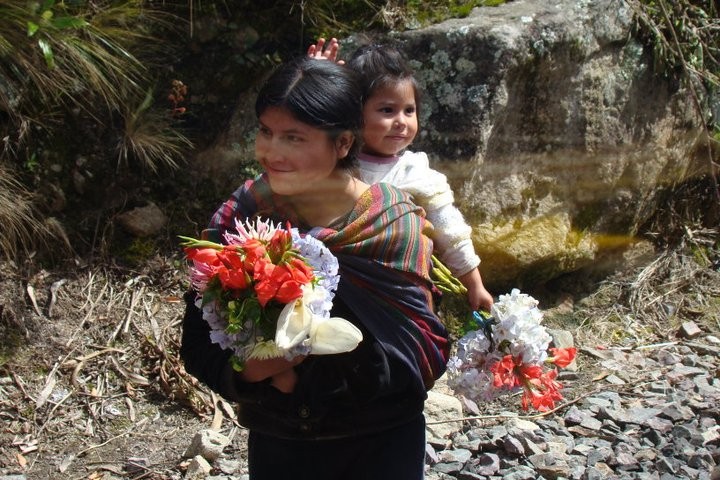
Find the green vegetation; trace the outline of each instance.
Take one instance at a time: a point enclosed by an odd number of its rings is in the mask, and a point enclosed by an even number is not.
[[[717,88],[720,83],[720,45],[718,41],[720,30],[720,21],[717,3],[712,0],[683,0],[679,1],[657,0],[636,0],[632,2],[638,13],[637,17],[641,31],[645,37],[649,39],[655,51],[656,66],[658,70],[670,75],[678,69],[682,69],[687,73],[704,82],[707,87]]]
[[[720,21],[717,1],[711,0],[683,0],[679,1],[657,0],[633,0],[631,3],[636,9],[639,32],[653,47],[656,71],[669,76],[675,76],[679,73],[689,82],[698,113],[703,117],[708,127],[708,138],[720,142],[720,122],[713,114],[710,102],[717,102],[720,91]]]
[[[695,107],[695,112],[705,126],[702,140],[698,145],[701,160],[688,175],[690,179],[679,177],[681,184],[671,185],[657,196],[667,197],[664,210],[658,213],[651,228],[662,236],[665,243],[676,244],[686,235],[687,225],[698,222],[717,226],[717,219],[711,217],[720,205],[720,187],[717,180],[719,172],[717,159],[720,151],[720,121],[717,117],[720,110],[720,21],[717,1],[711,0],[631,0],[631,4],[635,10],[639,37],[644,39],[653,48],[656,72],[675,80],[689,92]],[[715,199],[714,208],[707,208],[707,199]]]
[[[505,0],[334,0],[261,2],[216,0],[155,2],[148,0],[5,0],[0,3],[0,140],[0,221],[10,226],[0,231],[0,249],[10,259],[22,252],[43,251],[43,244],[84,246],[91,249],[104,244],[113,214],[150,192],[172,203],[182,179],[172,177],[192,154],[194,146],[207,146],[226,126],[240,93],[252,86],[269,67],[285,58],[302,53],[318,36],[345,36],[357,32],[379,32],[417,28],[453,17],[467,16],[474,7],[501,5]],[[665,74],[688,73],[698,94],[698,109],[707,121],[709,138],[720,139],[720,129],[705,100],[717,92],[718,69],[717,6],[710,0],[633,0],[641,33],[655,48],[659,71]],[[202,184],[193,188],[195,193],[213,188]],[[208,210],[200,202],[192,208]],[[93,210],[79,216],[75,210]]]
[[[52,189],[67,199],[73,180],[75,190],[86,190],[78,182],[100,177],[104,182],[109,174],[121,166],[154,170],[163,167],[175,168],[189,142],[181,132],[173,127],[169,106],[158,104],[147,92],[162,79],[162,71],[154,68],[171,49],[158,38],[172,34],[177,19],[170,12],[153,9],[145,1],[135,0],[101,2],[45,0],[41,1],[5,0],[0,5],[0,139],[0,162],[5,180],[0,185],[0,198],[16,199],[20,207],[9,208],[1,201],[0,218],[12,227],[0,233],[0,245],[5,256],[12,257],[20,251],[31,251],[46,243],[67,240],[59,223],[48,229],[45,199],[34,194],[53,184]],[[94,174],[80,179],[79,167]]]

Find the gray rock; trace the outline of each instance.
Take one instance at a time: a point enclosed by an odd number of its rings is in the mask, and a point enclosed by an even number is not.
[[[720,409],[715,398],[700,393],[714,392],[715,385],[708,381],[720,367],[720,357],[692,357],[693,350],[679,344],[666,347],[661,351],[649,351],[647,363],[633,357],[632,363],[657,371],[627,371],[637,378],[648,378],[648,382],[620,392],[608,391],[595,394],[569,406],[565,411],[534,419],[498,417],[497,424],[485,427],[466,427],[465,431],[453,437],[452,452],[439,452],[440,458],[447,461],[435,473],[443,472],[449,478],[479,480],[503,480],[508,478],[567,479],[585,480],[592,479],[637,480],[681,479],[720,480]],[[657,360],[675,358],[690,357],[692,365],[684,364],[682,360],[665,363]],[[620,362],[627,356],[623,352],[615,351],[607,358]],[[673,376],[663,378],[664,372],[672,372]]]
[[[144,206],[135,208],[129,211],[124,212],[117,216],[117,220],[123,228],[133,235],[139,237],[148,237],[159,233],[168,221],[167,217],[161,209],[153,203]]]
[[[652,193],[667,183],[667,171],[687,171],[696,145],[690,134],[703,125],[694,111],[690,94],[663,76],[654,74],[652,53],[636,35],[634,11],[624,0],[558,0],[551,2],[517,0],[494,7],[476,8],[466,17],[423,28],[388,34],[402,45],[426,94],[420,121],[423,127],[412,148],[430,153],[432,164],[449,177],[459,209],[469,217],[490,290],[499,285],[537,283],[598,263],[597,259],[617,248],[599,240],[597,234],[635,235],[639,222],[653,214],[657,201]],[[217,182],[229,182],[238,166],[252,157],[252,134],[257,124],[248,98],[242,99],[220,140],[194,157],[191,165]],[[353,52],[353,39],[342,39],[344,52]],[[221,191],[233,190],[223,185]]]
[[[185,457],[192,458],[197,456],[201,456],[210,462],[214,461],[220,457],[225,447],[230,441],[226,436],[214,430],[208,429],[204,429],[197,433],[192,440],[190,445],[184,454]]]

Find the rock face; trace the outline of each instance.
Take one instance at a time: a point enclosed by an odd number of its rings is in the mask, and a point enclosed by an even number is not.
[[[478,8],[469,18],[451,20],[432,27],[397,35],[415,68],[426,94],[422,110],[422,135],[411,148],[428,152],[439,170],[447,174],[456,192],[456,201],[474,228],[476,248],[483,259],[481,268],[487,283],[499,289],[545,280],[590,264],[602,251],[631,243],[639,225],[654,212],[653,196],[659,188],[684,179],[693,167],[690,153],[697,140],[696,121],[687,92],[652,73],[653,58],[633,36],[633,10],[623,0],[533,2],[513,1],[496,8]]]
[[[435,168],[446,174],[456,193],[456,203],[474,228],[474,243],[483,261],[481,268],[486,283],[494,292],[541,282],[594,263],[598,256],[631,245],[639,226],[655,212],[658,190],[700,173],[692,154],[698,142],[700,121],[693,111],[690,94],[680,86],[653,72],[653,55],[634,36],[633,9],[624,0],[560,0],[549,2],[518,0],[496,7],[475,8],[468,18],[450,20],[427,28],[393,34],[393,39],[400,42],[411,61],[424,91],[421,113],[421,133],[410,149],[427,151]],[[255,123],[250,105],[241,105],[228,134],[204,158],[221,159],[224,169],[252,157],[250,133]],[[352,53],[354,40],[343,41],[344,54]]]

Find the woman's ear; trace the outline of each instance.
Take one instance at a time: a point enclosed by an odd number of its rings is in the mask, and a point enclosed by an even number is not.
[[[339,160],[340,159],[345,158],[348,154],[352,146],[355,139],[353,134],[349,131],[345,131],[338,136],[335,140],[335,145]]]

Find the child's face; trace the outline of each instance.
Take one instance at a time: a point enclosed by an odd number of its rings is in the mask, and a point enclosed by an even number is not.
[[[377,156],[394,156],[411,144],[417,133],[418,128],[417,109],[413,85],[410,80],[404,80],[393,85],[378,88],[366,101],[363,110],[364,123],[362,152]]]
[[[272,191],[280,195],[297,195],[321,189],[331,179],[338,175],[338,160],[347,155],[353,139],[350,132],[342,133],[334,142],[329,136],[327,132],[297,120],[287,110],[276,107],[269,107],[259,117],[260,124],[255,143],[256,158],[266,172]]]

